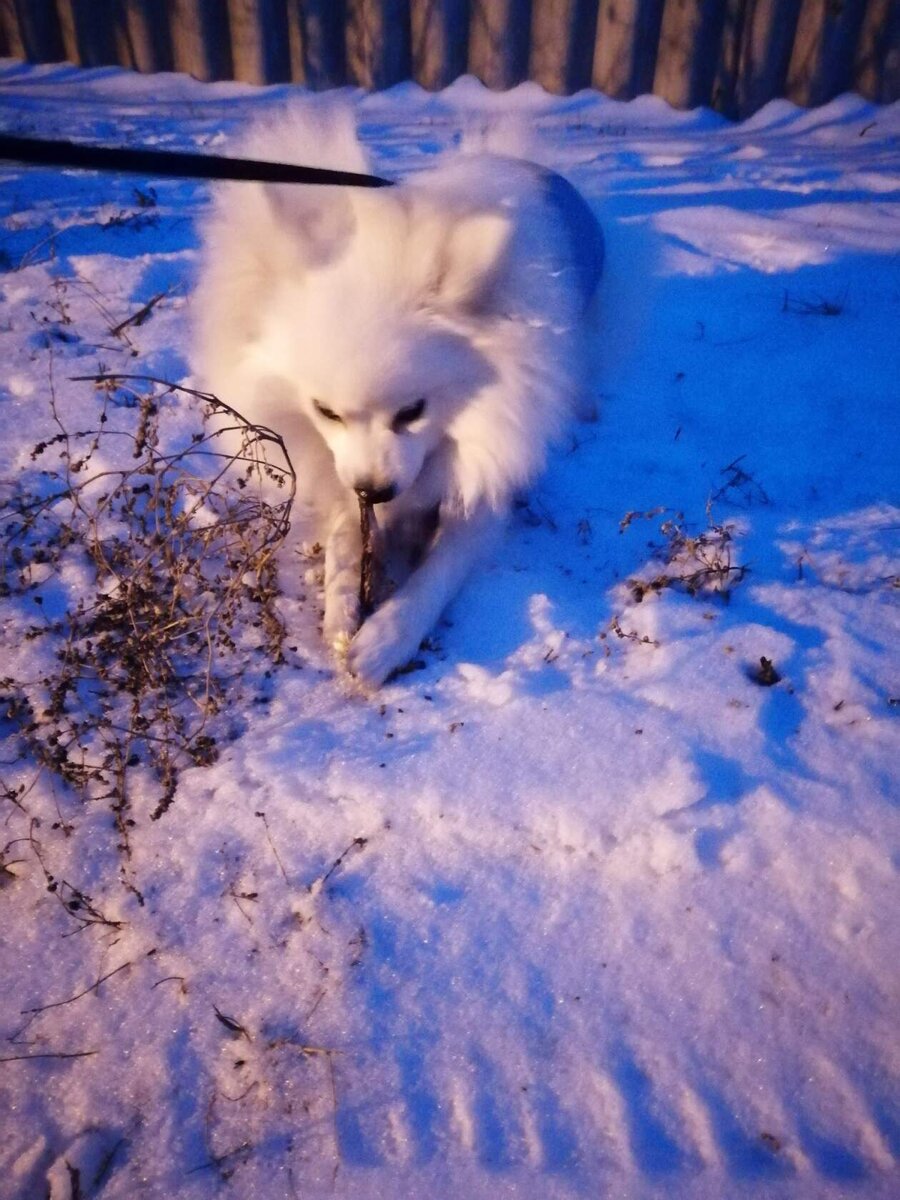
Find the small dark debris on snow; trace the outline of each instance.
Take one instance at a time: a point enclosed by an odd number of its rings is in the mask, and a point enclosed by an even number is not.
[[[250,1036],[246,1028],[233,1018],[226,1015],[219,1010],[217,1006],[213,1005],[215,1015],[219,1022],[232,1033],[246,1037],[249,1042]]]
[[[816,315],[832,317],[840,315],[844,312],[844,302],[832,301],[819,297],[814,300],[810,300],[800,297],[793,296],[785,290],[782,308],[783,312],[801,315]]]
[[[759,667],[751,669],[749,673],[751,680],[761,686],[770,687],[780,682],[782,677],[776,669],[773,662],[765,656],[761,656]]]

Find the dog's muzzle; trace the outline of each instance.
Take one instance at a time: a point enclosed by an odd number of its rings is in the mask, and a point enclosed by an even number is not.
[[[364,484],[353,489],[361,501],[368,504],[375,505],[389,502],[397,495],[397,489],[395,485],[383,487],[378,487],[368,484]]]

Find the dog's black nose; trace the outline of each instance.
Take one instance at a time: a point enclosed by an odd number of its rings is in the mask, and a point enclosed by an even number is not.
[[[366,503],[373,505],[389,502],[397,495],[397,488],[393,485],[378,487],[373,484],[365,483],[354,489],[359,498]]]

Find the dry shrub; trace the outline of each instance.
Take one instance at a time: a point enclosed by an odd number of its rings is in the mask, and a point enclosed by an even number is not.
[[[84,386],[95,415],[88,429],[67,430],[50,386],[54,434],[33,448],[31,469],[1,488],[0,500],[1,593],[11,614],[5,637],[37,644],[12,659],[24,664],[0,680],[0,716],[8,740],[90,800],[111,803],[124,851],[137,815],[161,816],[172,802],[180,768],[214,762],[227,713],[250,701],[246,691],[282,660],[283,626],[276,610],[277,580],[274,553],[288,530],[295,480],[282,440],[272,431],[253,425],[212,396],[145,377],[99,375]]]
[[[651,543],[653,559],[641,574],[628,579],[627,584],[633,599],[639,602],[647,596],[671,588],[693,595],[718,595],[727,601],[733,588],[745,577],[747,568],[735,562],[734,525],[714,521],[709,504],[706,512],[707,526],[695,533],[690,532],[683,513],[669,514],[670,510],[660,508],[644,512],[628,512],[620,523],[620,532],[624,532],[636,519],[651,519],[666,515],[658,527],[663,541]]]

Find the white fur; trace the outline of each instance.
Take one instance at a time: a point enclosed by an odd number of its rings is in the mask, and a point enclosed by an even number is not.
[[[575,280],[572,234],[546,194],[546,176],[526,162],[485,155],[457,154],[397,187],[376,190],[237,184],[223,186],[205,236],[204,265],[198,290],[199,368],[207,387],[249,419],[280,431],[298,474],[299,493],[318,507],[326,526],[325,635],[332,644],[349,641],[347,667],[373,687],[412,657],[482,550],[489,531],[508,510],[513,494],[541,469],[548,445],[569,420],[582,385],[584,297]],[[439,525],[419,565],[359,629],[358,605],[360,538],[355,487],[395,488],[397,497],[375,509],[385,537],[416,526],[416,517],[438,507]],[[363,171],[369,169],[347,113],[325,105],[256,129],[242,150],[254,156]],[[425,399],[423,415],[397,428],[398,415]],[[341,418],[329,420],[313,401]]]

